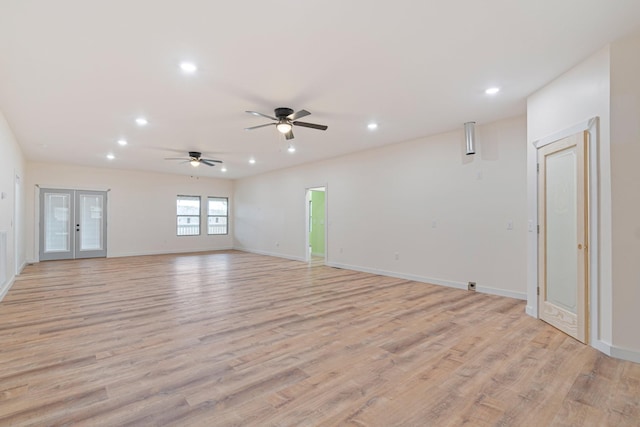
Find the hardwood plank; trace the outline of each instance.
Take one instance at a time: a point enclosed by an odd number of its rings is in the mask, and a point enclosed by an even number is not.
[[[205,253],[48,262],[28,266],[0,305],[0,425],[34,426],[47,425],[115,426],[130,425],[223,426],[355,425],[360,426],[490,425],[521,426],[569,425],[640,426],[640,365],[612,359],[525,315],[522,301],[381,276],[234,251]]]

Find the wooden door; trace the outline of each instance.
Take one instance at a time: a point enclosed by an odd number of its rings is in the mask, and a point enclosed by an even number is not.
[[[588,330],[588,279],[587,216],[588,212],[587,171],[587,160],[586,149],[588,136],[588,132],[581,132],[542,147],[538,151],[538,175],[539,183],[538,198],[540,226],[539,233],[539,318],[582,342],[587,342]]]

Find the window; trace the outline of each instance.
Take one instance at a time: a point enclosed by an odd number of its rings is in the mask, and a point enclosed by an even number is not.
[[[208,197],[208,235],[215,235],[228,234],[228,198],[218,197]]]
[[[177,198],[177,236],[191,236],[200,234],[200,196],[183,196],[179,195]]]

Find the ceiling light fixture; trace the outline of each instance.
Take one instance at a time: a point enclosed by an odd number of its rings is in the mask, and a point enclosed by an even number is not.
[[[140,126],[144,126],[148,124],[148,123],[147,119],[143,117],[138,117],[140,118],[136,118],[135,122]]]
[[[489,95],[493,95],[497,94],[500,90],[500,88],[496,87],[492,87],[485,90],[485,93]]]
[[[292,145],[294,144],[289,144],[287,151],[290,153],[294,153],[296,150],[294,146]]]
[[[125,146],[129,143],[124,139],[120,139],[117,141],[120,146]]]
[[[194,73],[197,71],[197,67],[194,63],[188,62],[183,62],[180,64],[180,68],[181,68],[183,72],[188,73]]]
[[[257,161],[253,158],[250,158],[249,161],[250,164],[255,164],[256,162]]]
[[[200,161],[195,159],[194,159],[190,160],[190,162],[191,166],[196,167],[198,167],[200,165]]]
[[[280,121],[276,126],[278,131],[283,134],[289,133],[292,129],[292,124],[286,121]]]
[[[378,124],[376,123],[369,123],[368,126],[367,126],[369,130],[374,130],[378,128]]]
[[[112,154],[110,153],[106,155],[107,159],[112,160],[116,159],[114,158],[116,157]]]
[[[222,166],[221,171],[222,172],[227,172],[227,168],[224,166]]]

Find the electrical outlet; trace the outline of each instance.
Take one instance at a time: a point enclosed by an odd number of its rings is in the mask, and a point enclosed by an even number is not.
[[[471,291],[476,291],[476,282],[468,282],[468,290]]]
[[[397,251],[395,254],[395,259],[396,261],[399,260],[399,254]]]

